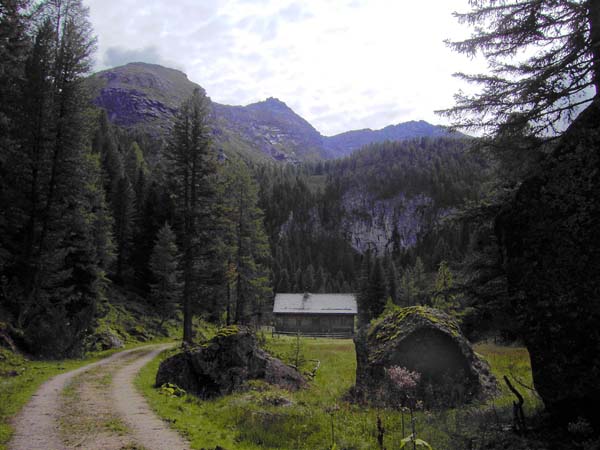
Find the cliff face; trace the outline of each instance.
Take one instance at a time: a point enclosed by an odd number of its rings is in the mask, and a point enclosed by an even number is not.
[[[434,212],[432,199],[422,194],[408,198],[403,192],[390,199],[377,199],[367,192],[356,189],[352,189],[343,196],[342,203],[345,213],[342,220],[342,228],[353,248],[363,254],[368,248],[380,254],[392,249],[394,229],[397,230],[400,248],[409,248],[416,244],[418,234],[428,227],[429,218]]]
[[[419,234],[426,232],[451,211],[440,209],[436,206],[431,198],[423,194],[419,194],[409,197],[404,192],[387,199],[378,199],[374,195],[359,187],[354,187],[343,194],[340,205],[340,215],[333,232],[344,237],[357,252],[364,253],[368,250],[380,255],[384,254],[386,250],[391,251],[394,244],[394,230],[396,230],[397,245],[401,248],[406,249],[416,245]],[[281,228],[280,232],[283,236],[295,227],[310,231],[317,236],[330,232],[323,225],[317,207],[311,209],[308,217],[301,222],[291,213],[288,219]]]
[[[154,137],[162,137],[168,132],[180,104],[199,86],[188,80],[186,75],[179,71],[152,64],[134,63],[94,74],[88,81],[91,89],[94,104],[105,109],[111,121],[118,125],[130,128],[138,128]]]
[[[244,106],[234,106],[212,103],[213,133],[216,147],[228,154],[239,155],[246,159],[295,162],[309,160],[325,159],[345,156],[364,145],[385,140],[400,140],[425,136],[435,136],[447,134],[442,128],[422,122],[412,122],[391,126],[378,131],[366,130],[354,131],[331,137],[324,137],[308,122],[297,114],[283,102],[273,97],[263,101]],[[158,140],[162,140],[169,132],[179,105],[200,86],[190,81],[183,72],[157,65],[142,63],[132,63],[93,74],[87,81],[94,104],[105,109],[111,121],[122,127],[138,130]]]

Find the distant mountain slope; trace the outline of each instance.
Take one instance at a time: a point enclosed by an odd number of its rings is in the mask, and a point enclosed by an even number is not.
[[[298,161],[335,158],[346,156],[365,145],[390,140],[402,140],[416,137],[448,135],[444,129],[421,121],[392,125],[376,132],[370,129],[351,131],[330,137],[324,137],[308,122],[297,114],[283,102],[273,97],[263,101],[244,106],[232,106],[213,103],[214,137],[216,147],[228,154],[236,154],[250,160],[263,160]],[[157,139],[163,139],[170,129],[178,107],[199,85],[189,80],[183,72],[153,64],[141,63],[132,63],[100,72],[89,77],[87,81],[94,103],[106,110],[111,121],[117,125],[142,131]]]
[[[374,130],[368,129],[349,131],[330,137],[325,138],[325,146],[333,157],[342,157],[347,155],[360,148],[373,143],[381,143],[387,141],[398,141],[420,137],[439,137],[450,135],[443,127],[433,125],[421,120],[422,121],[412,121],[388,126],[380,130]]]
[[[324,158],[328,156],[323,148],[323,139],[319,132],[309,123],[298,115],[283,102],[274,98],[270,98],[264,101],[244,106],[232,106],[213,103],[218,128],[225,131],[230,135],[238,136],[250,143],[262,152],[278,160],[294,159],[303,160]]]
[[[155,135],[167,132],[178,109],[184,99],[190,96],[198,85],[190,81],[183,72],[157,65],[141,63],[133,63],[96,73],[88,79],[88,85],[92,88],[93,102],[106,110],[111,121],[118,125],[128,127],[138,127]]]

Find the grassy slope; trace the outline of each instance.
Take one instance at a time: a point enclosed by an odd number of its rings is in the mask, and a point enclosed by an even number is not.
[[[333,417],[335,441],[338,448],[357,449],[376,448],[376,421],[379,413],[386,429],[385,444],[388,449],[398,448],[398,443],[402,436],[402,415],[397,411],[376,409],[353,405],[343,401],[343,396],[354,382],[355,356],[352,340],[302,339],[303,355],[308,359],[319,359],[322,365],[309,389],[292,394],[271,388],[241,393],[210,401],[200,401],[192,396],[171,397],[152,387],[158,364],[168,353],[155,360],[143,369],[136,382],[155,410],[191,441],[193,448],[213,448],[218,445],[228,449],[253,449],[266,448],[289,449],[322,449],[331,447],[331,407],[335,410]],[[484,407],[469,407],[441,412],[419,413],[417,417],[417,435],[430,442],[436,450],[465,449],[467,440],[484,438],[488,430],[500,422],[509,424],[513,397],[503,386],[502,395]],[[487,358],[497,376],[513,373],[526,385],[532,385],[528,353],[522,348],[500,347],[486,344],[477,346],[477,350]],[[268,348],[277,355],[291,352],[294,338],[268,339]],[[520,388],[525,395],[529,412],[541,406],[533,393]],[[273,406],[284,398],[294,402],[287,406]],[[407,433],[409,420],[405,416]]]

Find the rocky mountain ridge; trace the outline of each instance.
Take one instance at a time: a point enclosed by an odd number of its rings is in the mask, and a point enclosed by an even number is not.
[[[282,101],[272,97],[263,101],[243,106],[226,105],[213,102],[213,133],[216,146],[226,154],[238,154],[246,159],[259,160],[273,160],[293,162],[344,157],[364,145],[389,140],[401,140],[419,137],[449,135],[444,128],[421,121],[392,125],[380,130],[355,130],[329,137],[321,135],[310,123],[298,115]],[[170,128],[179,106],[199,85],[189,80],[183,72],[153,64],[141,63],[131,63],[99,72],[86,79],[94,104],[105,109],[112,122],[125,128],[139,130],[157,139],[163,139]]]

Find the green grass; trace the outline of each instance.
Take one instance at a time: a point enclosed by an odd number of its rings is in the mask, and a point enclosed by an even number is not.
[[[331,449],[331,427],[333,420],[336,448],[355,449],[377,449],[376,422],[379,414],[386,429],[385,444],[388,449],[396,449],[402,436],[402,415],[399,411],[361,406],[346,402],[343,397],[354,383],[356,362],[353,343],[349,340],[338,340],[302,338],[302,348],[305,359],[320,359],[321,366],[309,388],[295,393],[290,393],[255,382],[260,389],[240,393],[209,401],[201,401],[190,395],[171,397],[152,387],[159,362],[176,350],[166,352],[143,368],[136,381],[138,387],[148,399],[152,407],[176,429],[189,439],[194,449],[221,447],[228,449]],[[484,405],[473,405],[451,410],[417,413],[417,434],[438,450],[465,450],[469,441],[484,440],[488,431],[501,423],[508,424],[512,413],[512,394],[502,385],[502,395]],[[499,379],[504,374],[516,376],[523,384],[531,385],[531,373],[527,351],[521,348],[503,347],[486,344],[477,346],[476,350],[488,360]],[[295,338],[284,337],[266,340],[270,352],[280,355],[290,354]],[[519,386],[526,399],[526,412],[530,413],[542,406],[534,394]],[[404,417],[408,434],[408,416]],[[307,362],[306,368],[314,363]]]

